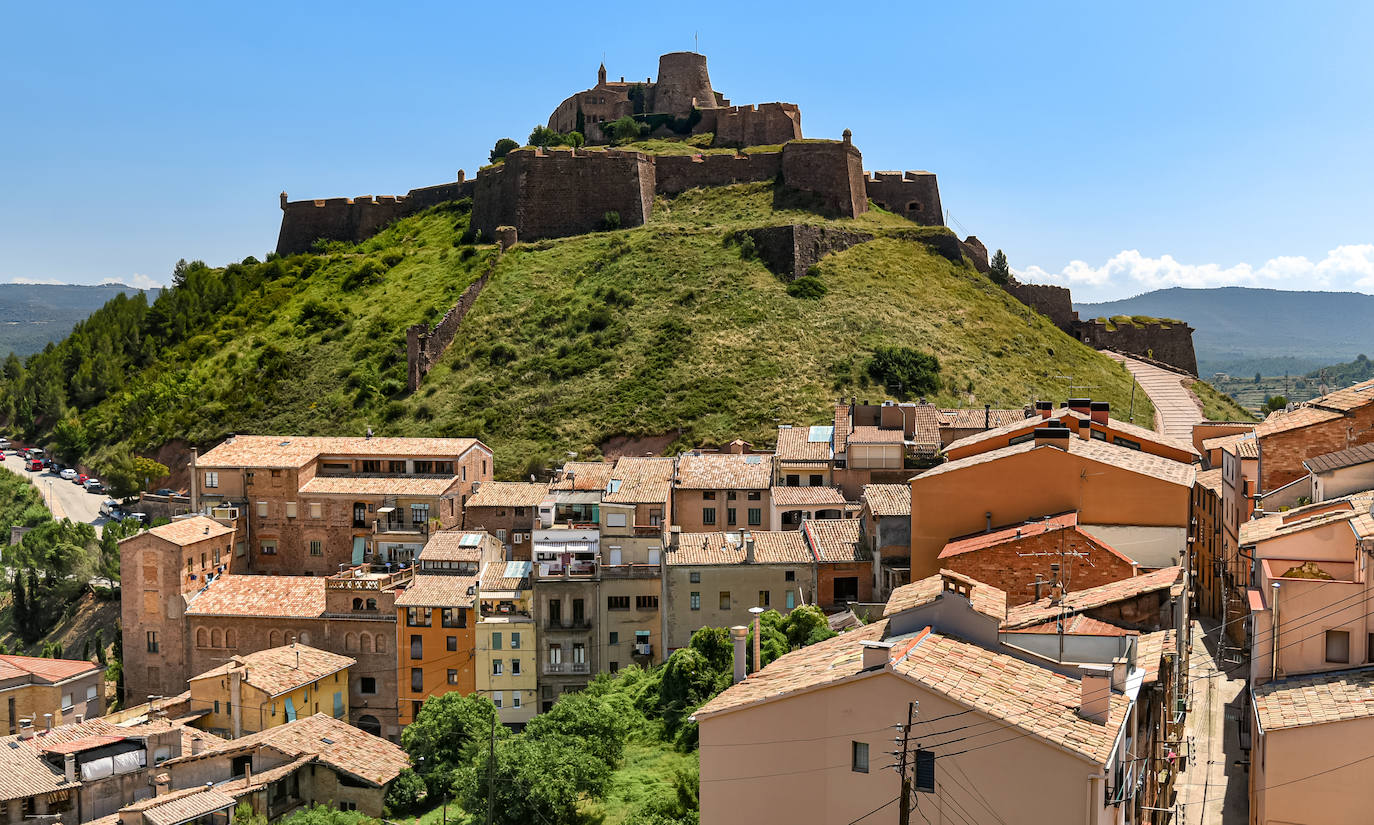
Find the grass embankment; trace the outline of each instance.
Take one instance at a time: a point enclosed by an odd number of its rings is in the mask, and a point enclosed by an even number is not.
[[[1189,389],[1201,400],[1204,419],[1211,421],[1236,422],[1251,422],[1259,420],[1235,399],[1221,392],[1206,381],[1199,380],[1192,383]]]
[[[763,182],[694,191],[657,200],[652,221],[644,227],[518,245],[503,257],[448,352],[413,396],[405,393],[405,328],[436,321],[487,265],[495,250],[460,244],[469,219],[458,209],[442,207],[398,222],[361,245],[330,244],[325,254],[241,265],[266,274],[182,341],[169,346],[97,405],[77,408],[95,450],[119,444],[147,453],[176,438],[207,445],[232,432],[331,433],[478,436],[497,450],[498,474],[509,479],[562,460],[566,450],[590,457],[610,437],[672,434],[676,446],[726,442],[737,437],[768,444],[777,420],[805,424],[829,419],[827,405],[840,396],[879,399],[891,394],[867,376],[865,362],[877,346],[910,346],[936,354],[941,364],[939,387],[928,399],[945,406],[1020,406],[1035,398],[1059,399],[1085,391],[1124,409],[1133,383],[1124,368],[1069,337],[966,265],[951,263],[912,238],[949,232],[943,227],[923,228],[881,210],[835,221],[810,210],[806,198]],[[818,269],[828,293],[816,300],[789,297],[784,283],[728,237],[742,229],[784,223],[819,223],[886,236],[825,259]],[[1138,420],[1152,420],[1146,401]]]

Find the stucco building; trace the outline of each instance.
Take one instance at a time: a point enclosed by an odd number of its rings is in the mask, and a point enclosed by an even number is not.
[[[860,497],[860,522],[864,540],[873,559],[872,579],[874,596],[882,602],[896,588],[910,582],[911,524],[911,489],[909,484],[871,484],[863,486]]]
[[[487,482],[480,484],[464,506],[463,528],[471,530],[480,530],[491,534],[504,545],[507,560],[531,560],[532,533],[538,523],[540,505],[549,497],[549,485],[524,482]]]
[[[22,720],[29,720],[33,726],[63,725],[103,715],[105,708],[104,684],[105,668],[84,660],[56,659],[5,654],[0,656],[0,702],[4,705],[10,734],[18,734]]]
[[[532,611],[533,595],[530,579],[532,564],[527,561],[491,562],[484,565],[478,584],[478,618],[476,628],[476,691],[490,698],[497,708],[501,722],[508,725],[523,725],[537,712],[538,658],[537,631]]]
[[[720,530],[763,529],[770,508],[773,471],[773,457],[771,453],[688,453],[678,457],[672,502],[672,523],[687,533]]]
[[[233,657],[226,663],[189,679],[191,713],[202,714],[194,721],[195,726],[224,738],[236,738],[290,722],[316,712],[327,713],[337,719],[348,720],[349,669],[356,664],[356,659],[317,649],[304,644],[295,643]]]
[[[1374,442],[1374,379],[1353,385],[1303,403],[1292,410],[1274,412],[1254,429],[1258,450],[1258,478],[1256,493],[1267,495],[1307,476],[1303,460]]]

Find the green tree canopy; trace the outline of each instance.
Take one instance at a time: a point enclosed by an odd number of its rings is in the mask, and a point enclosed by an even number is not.
[[[511,151],[519,147],[519,144],[514,140],[510,138],[502,138],[497,140],[492,150],[489,155],[489,160],[493,163],[505,157]]]
[[[989,278],[996,283],[1004,285],[1010,282],[1011,278],[1011,273],[1006,256],[1002,250],[998,249],[992,257],[990,264]]]
[[[894,391],[897,396],[904,398],[933,392],[938,387],[940,366],[936,356],[907,347],[877,347],[868,363],[868,373],[875,380]]]

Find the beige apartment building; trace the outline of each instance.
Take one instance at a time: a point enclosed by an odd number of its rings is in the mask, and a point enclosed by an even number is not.
[[[294,721],[317,707],[337,719],[348,720],[349,669],[358,663],[354,658],[331,653],[298,643],[230,657],[229,662],[190,678],[190,712],[201,715],[192,724],[223,738],[235,738]]]
[[[318,437],[234,435],[195,460],[192,483],[192,510],[208,508],[221,517],[237,520],[240,547],[248,572],[329,575],[345,564],[409,562],[420,551],[432,530],[458,526],[462,519],[462,509],[475,484],[491,481],[493,471],[492,450],[473,438]]]
[[[531,584],[532,563],[527,560],[485,563],[478,585],[478,618],[475,630],[476,658],[476,691],[492,700],[503,724],[520,726],[528,722],[538,710],[538,657],[537,630],[532,611],[533,595]]]
[[[785,613],[798,605],[816,603],[816,565],[801,531],[789,531],[686,533],[675,529],[669,532],[663,558],[663,600],[662,615],[665,656],[689,643],[693,633],[702,627],[727,627],[749,623],[753,619],[748,609],[757,606]]]
[[[0,656],[0,702],[6,710],[9,734],[17,734],[24,719],[37,728],[66,724],[102,716],[105,709],[105,668],[84,660],[56,659],[5,654]]]

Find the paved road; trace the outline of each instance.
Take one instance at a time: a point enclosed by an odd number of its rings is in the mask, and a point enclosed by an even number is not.
[[[1180,374],[1114,352],[1104,351],[1105,355],[1123,363],[1145,391],[1156,410],[1155,429],[1165,435],[1191,443],[1193,425],[1203,420],[1201,409],[1183,382],[1191,380]]]
[[[1192,621],[1193,644],[1190,656],[1191,700],[1185,729],[1190,742],[1190,757],[1185,770],[1178,775],[1175,786],[1178,817],[1171,819],[1172,825],[1245,825],[1248,821],[1248,773],[1238,762],[1244,755],[1239,746],[1239,716],[1241,712],[1246,666],[1218,662],[1217,643],[1219,623],[1210,619]]]
[[[89,493],[74,483],[47,472],[31,472],[23,469],[22,460],[10,451],[5,451],[4,459],[0,464],[5,470],[25,477],[32,481],[56,518],[65,518],[94,524],[98,527],[108,520],[99,513],[99,505],[110,496],[106,494]]]

